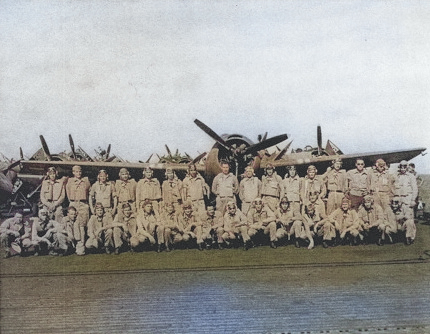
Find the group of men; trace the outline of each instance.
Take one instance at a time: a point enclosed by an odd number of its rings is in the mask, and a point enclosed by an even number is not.
[[[16,254],[40,254],[61,255],[73,253],[83,255],[92,252],[103,252],[117,254],[124,250],[137,251],[154,248],[159,252],[172,250],[173,246],[221,249],[235,243],[241,243],[245,249],[268,242],[272,248],[291,241],[297,247],[304,245],[310,249],[320,242],[324,248],[342,243],[356,244],[375,240],[379,246],[388,241],[393,242],[393,237],[403,232],[406,244],[413,243],[416,233],[413,210],[418,193],[416,176],[412,164],[402,161],[396,174],[389,174],[386,162],[379,158],[372,168],[365,168],[363,159],[356,159],[356,168],[348,171],[342,170],[342,160],[336,159],[323,175],[319,175],[315,166],[308,166],[306,177],[299,177],[295,167],[291,165],[283,179],[277,174],[273,165],[267,164],[261,180],[255,176],[253,168],[247,167],[240,183],[227,162],[221,162],[222,172],[215,177],[210,188],[194,164],[190,164],[185,178],[180,181],[172,169],[166,169],[166,179],[161,185],[150,168],[144,169],[142,178],[137,183],[123,167],[119,172],[119,179],[111,182],[106,171],[100,170],[95,183],[91,185],[89,179],[83,176],[81,166],[72,167],[73,178],[59,178],[55,167],[49,168],[45,179],[42,183],[38,216],[25,222],[20,212],[0,225],[0,238],[6,257]],[[206,206],[211,193],[216,197],[216,206]],[[66,198],[69,204],[66,216],[63,208]],[[237,196],[241,204],[239,210]]]

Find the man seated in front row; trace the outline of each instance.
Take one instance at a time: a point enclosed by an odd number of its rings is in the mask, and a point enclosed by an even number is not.
[[[359,207],[358,212],[358,217],[360,222],[361,228],[360,230],[366,240],[372,239],[374,237],[378,237],[377,244],[382,245],[383,236],[382,232],[384,229],[384,213],[382,207],[374,202],[374,198],[370,195],[365,195],[363,199],[363,204]],[[384,237],[385,240],[385,234]]]
[[[416,226],[414,221],[413,212],[407,205],[403,203],[402,199],[398,197],[394,197],[391,202],[391,210],[387,210],[387,219],[391,227],[389,233],[392,234],[396,232],[396,231],[400,231],[404,233],[406,245],[410,245],[414,242],[416,235]]]
[[[219,249],[222,249],[222,243],[224,242],[222,238],[222,234],[224,233],[223,225],[223,219],[219,211],[215,211],[215,208],[212,206],[208,206],[205,215],[201,216],[202,228],[202,237],[203,241],[205,241],[207,249],[213,247],[217,244]]]
[[[264,204],[261,198],[254,199],[253,204],[247,215],[249,226],[248,235],[253,236],[260,232],[265,234],[269,234],[270,240],[270,247],[275,248],[277,247],[276,243],[277,239],[276,234],[276,219],[275,215],[268,205]]]
[[[27,222],[23,222],[23,217],[22,213],[17,212],[14,217],[5,220],[0,226],[0,239],[1,245],[4,250],[4,258],[8,258],[12,255],[21,254],[22,249],[28,249],[31,245],[31,228]]]
[[[226,205],[227,211],[224,215],[223,219],[224,223],[224,232],[222,237],[226,244],[228,245],[231,240],[234,240],[240,237],[242,238],[244,246],[244,250],[248,250],[248,249],[252,243],[250,236],[248,233],[248,222],[246,217],[237,207],[235,202],[231,201]]]
[[[109,244],[108,240],[105,235],[103,228],[113,223],[111,212],[109,209],[105,212],[105,206],[101,202],[97,202],[94,207],[95,214],[91,216],[88,225],[88,232],[87,230],[88,239],[85,245],[87,249],[93,249],[97,250],[104,246],[105,252],[107,248],[107,253],[109,253]]]

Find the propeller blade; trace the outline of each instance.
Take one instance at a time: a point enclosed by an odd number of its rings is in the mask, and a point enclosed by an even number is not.
[[[247,154],[254,153],[258,151],[262,150],[275,145],[287,139],[289,137],[285,134],[283,134],[265,140],[259,143],[249,146],[244,152],[245,156]]]
[[[109,144],[106,152],[106,156],[105,159],[107,160],[109,157],[111,149],[111,144]]]
[[[49,149],[45,140],[43,136],[44,135],[40,135],[41,145],[42,143],[42,148],[48,160],[49,161],[53,160],[52,159],[51,155],[49,151]]]
[[[265,141],[267,138],[268,132],[264,132],[266,133],[264,134],[261,141]]]
[[[319,156],[322,152],[322,135],[321,126],[318,125],[317,128],[317,135],[318,151]]]
[[[24,156],[22,148],[20,146],[20,159],[23,160],[24,160]]]
[[[213,139],[225,148],[231,151],[232,149],[222,138],[206,125],[202,122],[195,118],[194,123],[200,128]]]
[[[167,145],[166,143],[165,146],[169,157],[173,157],[172,156],[171,152],[168,146]]]
[[[152,158],[153,154],[153,152],[146,161],[146,163],[149,163],[151,158]]]
[[[90,157],[92,156],[89,156],[79,145],[78,147],[79,151],[81,152],[84,157],[85,158],[89,161],[91,162],[95,161]]]
[[[192,160],[193,165],[194,164],[200,161],[206,154],[206,152],[204,152],[202,153],[196,157],[196,158]]]
[[[10,170],[19,165],[21,161],[22,160],[18,160],[18,161],[13,162],[7,166],[8,167],[1,171],[5,174]]]
[[[117,157],[114,155],[109,158],[104,161],[106,162],[111,162]]]
[[[76,159],[76,155],[74,142],[72,137],[70,133],[69,136],[69,141],[72,153],[73,159]]]
[[[287,152],[293,141],[289,142],[283,150],[281,150],[275,158],[274,160],[276,161],[277,160],[281,159],[285,154]]]

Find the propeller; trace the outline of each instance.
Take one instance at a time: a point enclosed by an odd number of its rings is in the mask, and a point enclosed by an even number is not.
[[[108,160],[109,158],[110,153],[111,149],[111,144],[109,144],[106,152],[106,156],[105,159]]]
[[[195,124],[201,128],[205,132],[222,146],[231,152],[235,158],[239,155],[245,155],[257,152],[258,151],[263,150],[267,148],[275,145],[287,139],[288,137],[286,134],[280,135],[267,139],[266,140],[267,132],[266,132],[261,141],[248,147],[235,147],[231,146],[226,142],[218,135],[211,129],[206,125],[197,119],[194,120]]]
[[[173,157],[172,156],[171,152],[168,146],[167,145],[166,143],[165,146],[169,157]]]
[[[260,151],[264,150],[281,142],[287,139],[289,137],[285,134],[280,135],[267,139],[267,131],[263,136],[259,136],[260,141],[258,143],[250,145],[250,142],[245,137],[241,136],[237,139],[238,135],[234,138],[234,136],[230,136],[227,142],[206,125],[202,122],[195,118],[194,122],[198,126],[207,134],[212,138],[221,146],[228,151],[230,156],[226,159],[234,161],[236,169],[236,176],[238,173],[239,167],[242,168],[248,164],[247,160],[251,159],[250,155],[255,154]]]
[[[152,158],[153,154],[153,152],[146,161],[146,163],[149,163],[151,158]]]
[[[262,138],[261,141],[265,141],[267,138],[268,132],[265,132],[265,133]]]
[[[38,136],[40,137],[41,145],[42,143],[42,148],[46,157],[47,157],[48,161],[51,161],[52,159],[48,146],[43,136],[43,135]]]
[[[18,160],[9,164],[6,168],[1,171],[5,174],[10,170],[17,166],[21,163],[21,159],[19,160]]]
[[[206,154],[206,152],[204,152],[202,153],[192,160],[193,165],[194,164],[200,161]]]
[[[270,147],[275,145],[289,138],[286,134],[282,134],[265,140],[258,143],[250,146],[246,148],[243,154],[249,154],[259,152],[257,151],[263,150]]]
[[[274,160],[277,161],[275,160],[280,160],[285,154],[287,152],[293,141],[293,140],[289,142],[285,147],[285,148],[280,151],[277,155]]]
[[[22,148],[20,146],[20,159],[23,160],[24,160],[24,156]]]
[[[317,127],[317,135],[318,151],[318,152],[319,157],[322,153],[322,134],[321,127],[319,124]]]
[[[227,150],[231,151],[232,149],[222,138],[206,125],[202,122],[195,118],[194,123],[200,128],[207,134]]]
[[[69,135],[69,141],[72,153],[73,159],[77,160],[76,159],[76,155],[74,142],[72,137],[70,133]]]

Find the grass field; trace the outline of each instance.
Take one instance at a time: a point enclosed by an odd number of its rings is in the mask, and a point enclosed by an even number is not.
[[[424,221],[418,221],[417,226],[418,230],[415,244],[406,247],[403,243],[389,244],[380,247],[376,245],[342,246],[324,249],[320,245],[311,250],[304,248],[296,248],[292,245],[272,249],[268,246],[258,247],[245,251],[241,248],[233,249],[199,251],[195,249],[187,249],[175,250],[169,253],[163,252],[159,254],[153,251],[138,253],[123,253],[119,255],[95,254],[83,256],[72,255],[64,257],[41,256],[37,257],[15,257],[1,260],[0,276],[21,275],[47,275],[83,273],[89,274],[94,273],[130,271],[183,270],[209,270],[287,266],[318,266],[351,265],[362,263],[387,263],[421,261],[427,261],[430,255],[430,225]],[[428,204],[426,210],[430,210],[430,175],[424,175],[420,193],[424,202]]]

